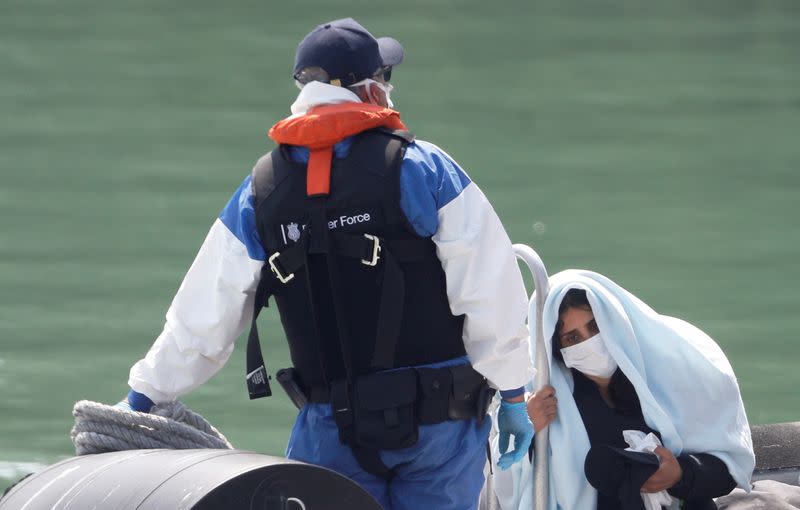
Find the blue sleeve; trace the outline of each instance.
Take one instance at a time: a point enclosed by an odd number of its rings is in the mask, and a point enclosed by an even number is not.
[[[524,395],[525,391],[524,387],[521,387],[510,390],[500,391],[501,398],[506,399],[512,398]]]
[[[408,146],[401,166],[400,185],[400,205],[409,222],[419,236],[429,237],[435,234],[439,226],[438,211],[456,198],[471,181],[464,171],[449,155],[433,144],[418,140]]]
[[[260,261],[266,260],[265,251],[256,227],[256,223],[252,182],[252,175],[248,175],[223,209],[219,217],[222,222],[234,235],[237,239],[245,245],[250,259]]]

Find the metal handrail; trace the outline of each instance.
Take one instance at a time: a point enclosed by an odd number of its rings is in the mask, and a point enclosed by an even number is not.
[[[549,367],[546,354],[543,327],[543,313],[545,300],[549,291],[549,282],[547,270],[540,256],[529,246],[522,244],[514,244],[513,249],[517,258],[525,262],[533,276],[535,291],[535,303],[529,303],[529,328],[536,328],[531,330],[532,341],[536,341],[536,357],[534,364],[537,371],[534,380],[534,392],[538,390],[549,383],[550,378]],[[548,427],[535,434],[534,478],[533,509],[538,510],[546,510],[548,502],[549,475],[548,464]],[[535,305],[536,315],[535,327],[531,322],[533,307]]]

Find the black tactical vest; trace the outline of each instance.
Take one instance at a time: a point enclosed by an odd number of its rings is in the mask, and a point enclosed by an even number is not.
[[[380,315],[394,315],[396,346],[392,345],[393,358],[389,364],[395,367],[419,365],[451,359],[465,354],[462,337],[464,317],[451,314],[446,292],[445,275],[431,238],[420,238],[409,224],[400,206],[400,169],[408,139],[400,134],[383,130],[370,130],[355,136],[348,157],[332,161],[330,195],[322,199],[306,195],[306,165],[289,160],[285,147],[279,147],[260,159],[253,170],[253,182],[257,228],[272,269],[262,270],[262,284],[275,299],[290,348],[292,362],[305,388],[329,385],[334,380],[375,372],[376,341]],[[316,248],[311,224],[326,223],[331,246]],[[292,253],[297,262],[288,269],[278,263]]]

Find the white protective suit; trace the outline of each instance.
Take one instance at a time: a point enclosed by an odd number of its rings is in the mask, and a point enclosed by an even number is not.
[[[508,237],[496,213],[478,186],[437,146],[418,140],[407,147],[403,170],[416,164],[416,182],[433,186],[451,181],[459,186],[451,192],[401,185],[402,196],[411,204],[405,210],[409,221],[420,235],[432,236],[446,276],[448,298],[453,314],[465,316],[463,339],[466,352],[474,368],[483,375],[498,389],[509,390],[522,387],[535,371],[526,356],[528,332],[525,326],[526,294]],[[234,348],[234,342],[251,320],[254,296],[266,255],[256,238],[252,209],[252,195],[247,180],[232,200],[240,202],[237,214],[230,215],[231,204],[214,223],[167,311],[165,327],[144,358],[131,367],[128,384],[135,391],[158,403],[168,402],[195,389],[212,377],[228,360]],[[315,105],[360,101],[358,97],[347,89],[313,81],[303,88],[291,108],[293,116],[302,115]],[[438,193],[440,199],[435,208],[419,209],[417,196],[424,193]]]

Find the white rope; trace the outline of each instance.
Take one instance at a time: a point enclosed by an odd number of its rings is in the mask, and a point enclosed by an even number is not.
[[[130,411],[96,402],[83,400],[76,403],[73,409],[75,420],[71,433],[71,438],[78,455],[137,449],[152,449],[156,448],[177,449],[211,448],[220,449],[232,449],[233,447],[224,436],[200,415],[190,410],[181,402],[174,402],[157,406],[149,413]]]

